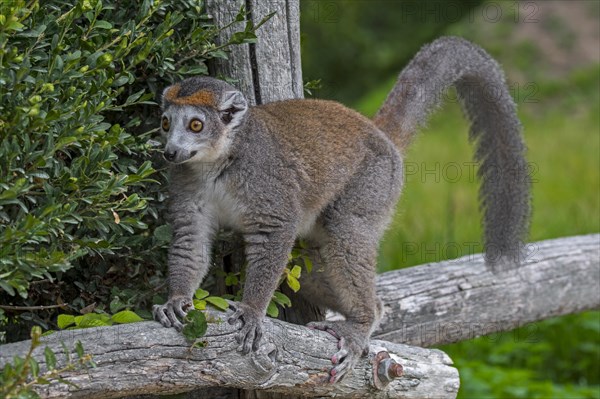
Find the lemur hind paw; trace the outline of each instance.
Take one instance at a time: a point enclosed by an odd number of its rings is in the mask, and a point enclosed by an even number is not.
[[[307,324],[307,327],[327,332],[338,339],[338,351],[331,356],[331,361],[335,366],[330,370],[328,382],[333,383],[338,382],[351,371],[358,361],[364,354],[368,343],[368,338],[358,329],[356,325],[346,321],[324,321],[320,322],[312,322]]]

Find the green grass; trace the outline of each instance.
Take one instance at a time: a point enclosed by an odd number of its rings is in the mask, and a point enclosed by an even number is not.
[[[460,398],[484,399],[489,398],[520,398],[527,399],[538,398],[551,399],[600,398],[600,312],[587,312],[585,313],[565,316],[531,324],[513,331],[500,333],[446,346],[440,348],[450,355],[459,371],[461,380]]]
[[[596,67],[578,71],[562,81],[537,82],[534,98],[540,102],[523,102],[523,93],[531,93],[531,89],[522,91],[517,102],[528,149],[528,159],[533,167],[533,216],[531,226],[530,241],[573,235],[600,232],[600,68]],[[404,158],[409,167],[404,190],[393,221],[380,248],[379,269],[384,271],[466,255],[471,248],[468,243],[479,242],[481,233],[477,197],[478,182],[469,175],[472,149],[467,139],[468,124],[463,117],[457,104],[449,103],[432,118],[428,127],[421,132]],[[488,398],[600,398],[600,312],[585,312],[535,323],[517,330],[442,347],[451,356],[461,375],[459,398],[483,399]],[[354,106],[367,115],[374,115],[396,79],[391,79]],[[463,174],[457,179],[453,169],[450,162],[460,166]]]

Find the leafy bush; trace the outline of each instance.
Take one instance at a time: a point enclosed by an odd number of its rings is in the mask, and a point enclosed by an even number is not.
[[[161,217],[164,199],[160,183],[165,180],[152,138],[158,124],[159,110],[153,100],[164,86],[188,76],[207,73],[206,61],[215,57],[226,57],[224,46],[254,40],[253,27],[249,22],[223,46],[216,46],[213,39],[219,31],[204,11],[200,0],[169,2],[154,0],[51,0],[42,2],[17,0],[0,5],[0,302],[27,305],[67,303],[77,310],[88,305],[101,309],[107,307],[113,312],[150,300],[148,286],[156,286],[164,281],[161,274],[165,266],[165,247],[171,236]],[[30,319],[46,327],[50,318],[23,312],[20,320]],[[7,316],[0,307],[0,321]]]
[[[96,367],[90,354],[84,354],[84,349],[80,341],[77,341],[74,349],[79,359],[72,359],[71,351],[63,342],[63,352],[66,359],[59,368],[56,355],[49,347],[45,347],[44,354],[45,364],[42,370],[38,362],[33,356],[33,351],[41,345],[41,337],[42,335],[40,326],[34,326],[31,331],[31,343],[30,348],[24,358],[15,356],[12,363],[7,363],[0,371],[0,397],[8,399],[19,398],[40,398],[34,388],[36,385],[45,384],[49,384],[54,381],[66,384],[75,385],[61,378],[61,374],[74,369],[92,367]]]

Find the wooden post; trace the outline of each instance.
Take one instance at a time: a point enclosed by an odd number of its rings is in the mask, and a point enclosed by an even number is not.
[[[211,75],[235,79],[235,86],[242,91],[252,105],[257,105],[286,99],[303,98],[303,87],[300,50],[300,37],[299,2],[295,0],[271,0],[266,2],[258,0],[235,0],[231,1],[209,0],[206,5],[208,13],[212,16],[216,26],[226,26],[234,20],[242,6],[246,8],[250,18],[256,26],[267,14],[275,13],[266,23],[257,30],[257,43],[238,45],[230,47],[228,60],[216,60],[211,65]],[[296,324],[304,324],[313,321],[325,319],[325,310],[312,305],[286,287],[282,290],[291,299],[293,306],[280,311],[280,319]],[[240,236],[235,236],[229,239],[226,247],[233,250],[230,255],[215,261],[227,272],[239,271],[243,260],[242,251],[243,243]],[[283,397],[278,394],[256,391],[239,391],[231,390],[230,396],[242,398],[273,399]],[[216,41],[218,45],[225,43],[240,26],[232,26],[222,31]],[[221,285],[219,295],[227,293],[227,288]],[[286,398],[294,398],[286,394]],[[216,397],[221,394],[220,390]]]
[[[285,99],[303,98],[303,89],[300,54],[299,4],[297,0],[272,0],[265,2],[254,0],[231,0],[227,1],[209,0],[206,5],[208,13],[212,16],[217,26],[225,26],[234,20],[241,7],[245,6],[252,21],[256,24],[269,14],[276,13],[256,33],[258,43],[238,45],[229,47],[229,60],[216,60],[211,69],[214,75],[236,79],[236,85],[253,104],[262,104]],[[215,43],[219,44],[226,43],[229,38],[239,27],[233,26],[222,31]]]

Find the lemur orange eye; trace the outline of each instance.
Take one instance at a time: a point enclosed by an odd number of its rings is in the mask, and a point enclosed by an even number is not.
[[[168,131],[170,127],[170,123],[167,117],[163,117],[162,119],[161,126],[164,131]]]
[[[200,120],[196,119],[194,119],[190,122],[189,126],[190,130],[196,133],[200,132],[203,128],[203,124]]]

